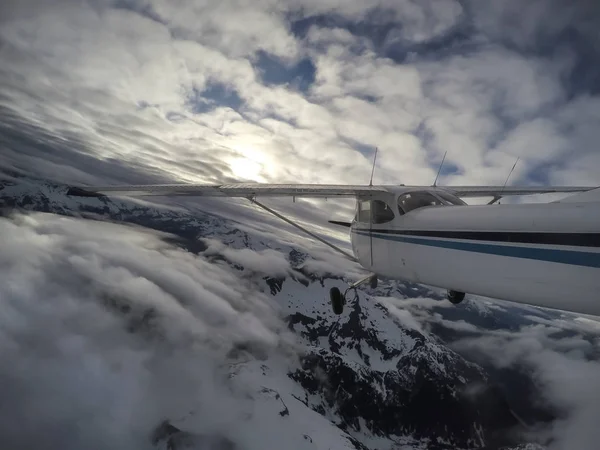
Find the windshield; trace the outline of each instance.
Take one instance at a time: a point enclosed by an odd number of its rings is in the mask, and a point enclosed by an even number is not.
[[[373,224],[380,224],[389,222],[393,220],[395,216],[394,213],[389,205],[383,201],[379,200],[373,200],[372,204]]]
[[[404,214],[415,209],[430,206],[442,206],[445,204],[442,201],[430,193],[426,192],[412,192],[401,195],[398,199],[398,205],[400,213]]]
[[[446,202],[451,205],[466,205],[466,203],[458,197],[455,196],[449,193],[442,191],[436,191],[436,195]]]

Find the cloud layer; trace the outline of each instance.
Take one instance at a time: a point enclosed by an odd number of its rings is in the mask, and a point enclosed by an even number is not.
[[[531,422],[528,439],[544,442],[550,450],[566,450],[574,448],[594,449],[600,436],[593,418],[600,414],[600,402],[598,381],[600,370],[600,321],[564,314],[557,318],[544,318],[544,311],[532,308],[532,315],[522,317],[528,324],[505,324],[494,330],[461,320],[445,319],[446,313],[440,314],[441,309],[458,308],[448,303],[426,298],[415,298],[403,299],[392,298],[381,300],[393,313],[400,311],[425,330],[431,330],[434,325],[450,331],[448,343],[451,348],[470,359],[499,370],[506,377],[506,369],[524,373],[532,380],[537,393],[532,396],[533,408],[541,408],[556,415],[556,421],[537,424]],[[511,306],[509,302],[491,301],[480,298],[466,301],[460,308],[478,308],[483,317],[496,311],[506,312]],[[527,310],[519,306],[512,314],[526,315]],[[508,383],[506,389],[520,389],[518,385],[512,386]]]
[[[175,419],[194,412],[206,431],[217,432],[238,439],[258,424],[240,425],[234,437],[228,430],[244,409],[244,388],[237,386],[232,393],[228,365],[245,353],[259,359],[272,356],[282,364],[294,364],[294,343],[270,298],[260,293],[248,278],[241,278],[226,265],[208,261],[165,244],[158,235],[129,227],[37,214],[0,220],[0,296],[2,303],[0,310],[1,345],[5,363],[0,370],[2,404],[0,434],[10,448],[148,448],[150,432],[165,418]],[[260,272],[267,256],[256,266],[249,260],[248,269]]]

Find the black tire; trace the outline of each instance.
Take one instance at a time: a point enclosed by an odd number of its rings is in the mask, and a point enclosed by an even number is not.
[[[343,313],[344,305],[345,301],[343,296],[341,292],[338,287],[334,287],[330,289],[330,300],[332,308],[334,314],[339,315]]]
[[[373,289],[377,288],[378,284],[378,278],[375,276],[371,279],[370,286]]]
[[[465,293],[451,290],[450,289],[447,293],[447,298],[451,303],[456,305],[461,303],[464,299],[465,297]]]

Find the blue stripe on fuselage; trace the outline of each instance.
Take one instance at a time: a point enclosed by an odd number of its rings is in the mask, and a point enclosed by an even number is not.
[[[394,234],[377,234],[377,230],[373,230],[373,238],[442,248],[511,257],[537,260],[558,263],[581,266],[600,268],[600,253],[569,250],[500,245],[489,243],[480,243],[449,240],[442,240],[423,238],[417,238]],[[355,229],[352,232],[369,237],[369,232]]]

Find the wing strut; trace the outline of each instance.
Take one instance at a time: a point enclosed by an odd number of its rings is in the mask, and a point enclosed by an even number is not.
[[[370,257],[371,267],[373,267],[373,235],[372,231],[373,231],[372,227],[373,221],[373,215],[374,211],[373,207],[373,203],[371,200],[371,205],[369,213],[369,239]]]
[[[352,255],[340,248],[320,237],[314,233],[299,225],[294,222],[281,214],[261,203],[254,198],[250,197],[248,199],[253,203],[282,220],[291,225],[324,244],[343,255],[347,258],[357,263],[357,259]]]

